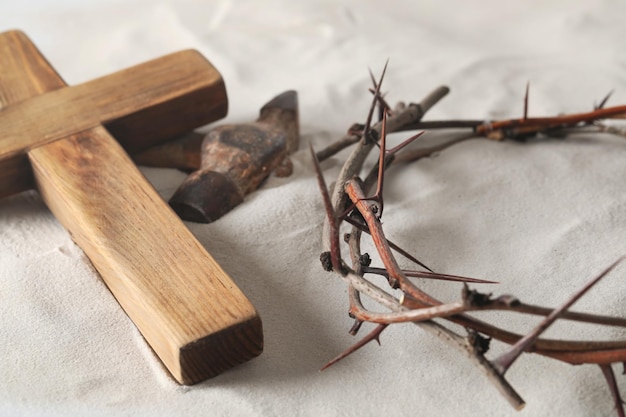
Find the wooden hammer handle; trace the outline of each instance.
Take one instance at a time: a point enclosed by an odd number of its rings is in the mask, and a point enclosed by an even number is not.
[[[95,127],[32,150],[28,153],[36,182],[45,202],[88,256],[118,301],[174,377],[181,383],[191,384],[217,374],[260,353],[263,345],[261,322],[253,306],[144,178],[120,146],[103,127]]]

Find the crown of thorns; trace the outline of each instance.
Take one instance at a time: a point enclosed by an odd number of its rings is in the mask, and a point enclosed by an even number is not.
[[[373,98],[365,123],[353,125],[343,138],[318,152],[311,151],[326,213],[323,235],[324,251],[320,257],[324,270],[336,272],[347,284],[349,291],[349,314],[355,321],[349,332],[355,336],[364,322],[376,323],[376,327],[364,337],[325,365],[325,369],[372,341],[378,341],[382,332],[392,323],[411,322],[463,352],[484,373],[514,408],[521,409],[525,402],[505,378],[505,374],[522,353],[531,352],[572,364],[594,364],[599,366],[607,382],[619,416],[624,416],[624,410],[612,365],[616,363],[626,363],[626,340],[598,341],[555,340],[540,338],[541,334],[558,319],[570,320],[594,324],[626,327],[626,318],[613,317],[569,311],[570,307],[623,260],[619,258],[555,309],[526,304],[511,295],[494,296],[469,289],[468,284],[493,282],[467,277],[437,273],[386,237],[381,220],[384,208],[383,191],[385,171],[392,163],[409,162],[432,154],[467,139],[481,136],[496,140],[508,139],[521,140],[540,134],[565,134],[573,130],[589,130],[625,134],[620,129],[600,123],[605,119],[626,117],[626,106],[605,107],[609,94],[591,112],[551,117],[528,118],[528,85],[526,91],[522,118],[488,122],[472,120],[457,120],[420,122],[425,113],[450,91],[446,86],[437,88],[419,103],[399,104],[392,110],[381,93],[381,86],[387,65],[377,81],[371,73]],[[424,132],[415,134],[394,148],[387,149],[386,139],[388,132],[451,127],[472,129],[469,133],[437,146],[413,151],[406,147]],[[505,310],[522,314],[541,315],[545,318],[528,334],[521,335],[473,317],[467,313],[481,310]],[[444,303],[422,290],[412,281],[412,277],[464,282],[459,302]],[[352,151],[343,166],[332,190],[328,190],[319,163],[351,145]],[[361,250],[361,238],[364,233],[370,236],[383,267],[372,267],[370,256]],[[492,360],[485,357],[492,339],[509,345],[505,352]],[[377,164],[364,177],[360,175],[367,157],[375,148],[379,151]],[[350,225],[351,231],[343,236],[349,252],[348,260],[342,256],[340,226],[344,221]],[[367,297],[389,311],[376,312],[363,306],[362,297]],[[396,260],[396,254],[407,258],[417,266],[415,270],[402,269]],[[464,327],[466,334],[459,334],[440,322],[434,322],[435,317]],[[369,279],[372,275],[385,276],[390,288],[383,288]],[[378,121],[372,122],[377,111]]]

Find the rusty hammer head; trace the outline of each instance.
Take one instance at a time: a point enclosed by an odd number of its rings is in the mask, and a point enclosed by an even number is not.
[[[189,175],[169,201],[170,205],[183,220],[204,223],[209,223],[219,218],[243,201],[245,195],[257,189],[264,179],[281,164],[288,164],[287,156],[298,148],[299,138],[297,92],[287,91],[274,98],[262,107],[259,118],[253,123],[223,125],[213,129],[204,138],[201,148],[201,168]]]

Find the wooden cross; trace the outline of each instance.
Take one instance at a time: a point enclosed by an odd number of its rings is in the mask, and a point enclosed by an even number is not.
[[[196,51],[179,52],[76,86],[68,87],[27,37],[18,30],[0,34],[0,198],[36,187],[47,205],[87,255],[121,306],[177,381],[186,385],[199,382],[260,354],[263,346],[261,321],[254,307],[161,198],[131,161],[123,148],[132,153],[225,116],[227,109],[226,91],[220,74]]]

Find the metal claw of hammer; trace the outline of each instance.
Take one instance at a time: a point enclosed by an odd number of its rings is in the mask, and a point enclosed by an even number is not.
[[[213,129],[204,137],[201,147],[201,164],[200,169],[190,174],[184,181],[169,201],[170,205],[183,220],[202,223],[209,223],[218,219],[244,200],[245,195],[257,189],[264,180],[274,171],[280,171],[283,176],[291,174],[291,164],[288,158],[299,146],[298,104],[297,92],[290,90],[275,97],[261,108],[259,118],[253,123],[223,125]]]

